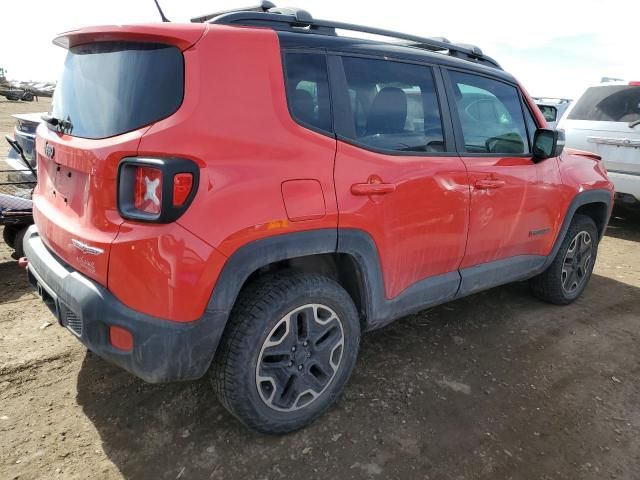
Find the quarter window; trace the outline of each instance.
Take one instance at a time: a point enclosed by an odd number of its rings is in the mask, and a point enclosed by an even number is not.
[[[353,119],[353,128],[344,135],[362,144],[376,149],[403,152],[444,152],[444,141],[441,116],[432,74],[428,67],[384,60],[342,57],[349,94]]]
[[[285,57],[286,85],[287,97],[290,111],[295,120],[302,124],[330,133],[332,129],[330,102],[327,68],[325,56],[321,54],[305,53],[287,53]]]
[[[529,144],[518,90],[514,87],[501,82],[484,77],[458,72],[450,72],[454,94],[463,134],[466,151],[470,153],[519,154],[525,154],[529,152]]]

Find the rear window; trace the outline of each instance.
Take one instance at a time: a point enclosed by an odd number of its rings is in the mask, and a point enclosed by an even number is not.
[[[577,102],[575,106],[567,118],[574,120],[607,121],[616,122],[632,122],[640,119],[640,87],[636,86],[618,85],[590,87]]]
[[[71,136],[96,139],[109,137],[137,129],[175,113],[182,101],[184,86],[184,70],[182,54],[178,48],[162,44],[131,42],[101,42],[73,47],[68,52],[61,78],[56,88],[51,110],[52,117],[71,121],[72,125]]]

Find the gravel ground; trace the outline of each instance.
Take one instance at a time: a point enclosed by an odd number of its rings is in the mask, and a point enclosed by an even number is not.
[[[35,295],[6,247],[0,245],[0,479],[160,478],[165,479],[393,478],[410,479],[639,479],[640,471],[640,216],[617,212],[602,244],[594,275],[583,297],[567,308],[546,305],[530,297],[525,283],[508,285],[408,317],[364,337],[360,358],[344,396],[325,416],[304,431],[278,437],[255,434],[239,425],[213,397],[207,380],[186,384],[148,385],[87,352],[66,330],[62,329]],[[8,113],[45,110],[47,105],[0,101],[0,132],[9,133],[12,125]]]

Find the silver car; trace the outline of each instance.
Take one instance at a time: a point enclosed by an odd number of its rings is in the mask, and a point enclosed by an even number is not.
[[[640,206],[640,82],[616,82],[603,83],[589,88],[569,108],[559,123],[558,127],[565,130],[567,147],[593,152],[601,156],[611,179],[615,185],[617,200],[629,205]]]
[[[545,118],[549,128],[556,128],[558,122],[571,103],[571,99],[560,98],[538,97],[534,97],[534,101]]]

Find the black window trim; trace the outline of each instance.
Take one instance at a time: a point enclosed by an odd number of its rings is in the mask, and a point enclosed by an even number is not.
[[[331,90],[333,92],[332,101],[334,105],[334,129],[337,140],[374,153],[393,156],[418,157],[456,157],[460,155],[455,150],[452,122],[448,109],[444,108],[447,104],[442,77],[440,71],[440,65],[404,59],[386,55],[373,55],[347,52],[336,50],[328,50],[327,52]],[[440,112],[445,148],[445,152],[405,152],[396,150],[376,148],[360,142],[354,138],[351,103],[348,93],[348,86],[342,61],[343,57],[359,58],[377,60],[382,60],[415,65],[426,68],[432,76]]]
[[[523,110],[523,118],[525,115],[525,111],[529,113],[533,120],[534,125],[536,126],[536,130],[540,128],[538,124],[537,119],[524,97],[523,93],[520,88],[516,87],[517,88],[520,99],[521,106]],[[536,132],[529,132],[529,127],[528,123],[524,117],[525,123],[525,128],[527,132],[527,136],[529,144],[529,148],[530,152],[533,152],[533,140]],[[528,154],[533,157],[532,153]],[[530,134],[533,133],[533,135]]]
[[[481,153],[467,152],[464,142],[462,127],[455,100],[455,95],[453,89],[453,83],[448,71],[453,71],[476,76],[484,77],[491,80],[503,83],[516,89],[519,97],[521,108],[524,108],[522,92],[517,83],[506,81],[500,78],[471,70],[460,68],[442,67],[441,71],[444,78],[444,83],[448,101],[449,110],[451,114],[452,118],[456,149],[459,156],[468,158],[475,157],[485,158],[492,157],[526,158],[533,159],[532,153],[516,154]],[[523,120],[525,124],[525,130],[528,136],[528,130],[523,110]],[[534,121],[539,128],[535,115],[533,115]],[[529,137],[526,138],[530,142]]]
[[[334,102],[332,90],[332,85],[328,61],[328,56],[325,48],[302,48],[292,47],[281,49],[281,58],[283,77],[283,85],[287,110],[291,119],[297,124],[306,129],[313,131],[329,138],[336,139],[335,128]],[[299,54],[324,55],[325,63],[327,70],[327,75],[329,99],[329,107],[331,127],[331,131],[327,131],[307,123],[300,120],[293,114],[290,103],[290,98],[287,86],[287,66],[285,58],[286,54],[292,54],[290,53]]]

